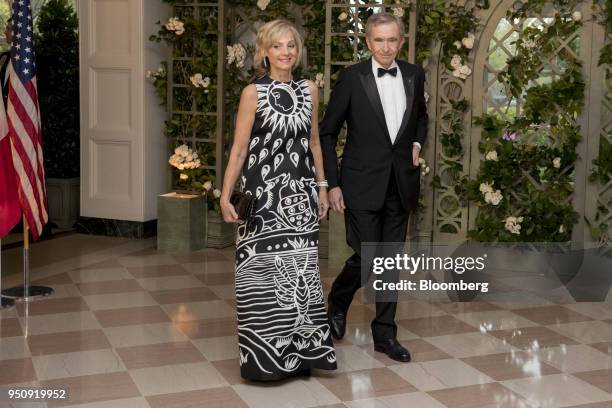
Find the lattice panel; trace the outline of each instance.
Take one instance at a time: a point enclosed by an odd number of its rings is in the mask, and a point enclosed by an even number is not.
[[[516,54],[516,48],[513,42],[521,41],[521,32],[528,27],[535,27],[544,30],[554,22],[554,18],[539,16],[534,16],[533,18],[511,21],[504,18],[500,20],[494,35],[489,44],[488,56],[485,67],[487,85],[485,94],[483,95],[488,113],[496,115],[505,120],[513,118],[522,114],[522,98],[515,99],[505,91],[497,79],[497,74],[505,69],[507,59]],[[562,51],[579,60],[580,31],[576,31],[568,38],[553,38],[553,44],[556,50],[552,58],[541,58],[540,76],[527,87],[538,84],[546,84],[558,78],[563,72],[563,62],[558,56]],[[522,142],[535,146],[555,146],[559,144],[549,125],[534,125],[527,133],[521,135]],[[517,178],[517,184],[527,183],[532,185],[535,190],[544,190],[544,186],[538,176],[538,168],[532,169],[522,169],[522,176]],[[520,203],[529,203],[529,197],[519,197],[516,193],[511,193],[516,201]],[[560,170],[562,174],[573,174],[574,166],[570,165]],[[572,201],[574,195],[570,195],[566,202]],[[558,113],[563,116],[563,111]]]
[[[441,135],[450,131],[450,118],[446,119],[452,110],[451,102],[461,99],[467,92],[470,81],[465,82],[453,76],[451,72],[444,66],[440,64],[438,68],[438,97],[435,115],[436,133],[437,138],[436,142],[435,173],[440,177],[441,185],[436,191],[434,218],[434,231],[438,234],[459,234],[465,237],[467,222],[467,212],[463,209],[458,197],[454,190],[454,179],[452,175],[458,171],[462,174],[469,164],[468,159],[469,155],[454,155],[446,150],[440,142]],[[464,140],[462,145],[466,145]]]
[[[600,136],[599,155],[603,153],[602,147],[605,142],[608,146],[612,146],[612,90],[609,88],[604,75],[602,87],[603,91],[601,102],[600,131],[599,138]],[[603,185],[599,182],[596,197],[596,210],[599,216],[599,223],[604,223],[608,225],[608,239],[612,238],[612,175],[608,175],[611,177],[609,181]],[[608,33],[606,40],[606,44],[612,43],[612,33]],[[612,247],[609,245],[607,250],[612,251]]]
[[[169,84],[168,107],[172,120],[183,123],[180,128],[172,128],[174,138],[181,143],[186,143],[200,154],[207,165],[203,166],[210,174],[221,175],[223,171],[223,129],[222,121],[223,111],[223,64],[222,57],[224,42],[223,18],[224,2],[213,2],[197,0],[173,6],[173,15],[183,21],[191,18],[203,24],[205,30],[190,37],[180,37],[179,42],[172,48],[172,57],[168,65],[168,80]],[[194,88],[189,77],[199,72],[204,77],[209,77],[211,82],[208,88]],[[214,47],[201,47],[202,42],[212,43]],[[216,51],[211,54],[206,51],[212,48]]]
[[[521,32],[528,27],[538,27],[543,29],[551,25],[554,20],[549,16],[555,11],[547,8],[547,16],[538,15],[527,19],[511,21],[503,17],[489,20],[488,24],[496,24],[496,27],[485,27],[477,34],[479,47],[486,47],[483,59],[481,55],[477,61],[467,61],[476,72],[480,67],[484,77],[471,77],[464,81],[454,78],[449,70],[443,66],[438,66],[437,92],[435,118],[437,139],[449,129],[448,121],[444,120],[451,110],[450,101],[473,97],[472,104],[483,104],[484,112],[495,115],[504,120],[510,120],[522,113],[522,98],[513,99],[496,77],[507,67],[506,61],[517,52],[515,43],[521,40]],[[454,190],[454,185],[451,173],[463,175],[467,173],[469,168],[476,169],[481,157],[467,154],[470,150],[475,151],[472,145],[478,142],[470,139],[468,130],[462,143],[465,154],[461,156],[454,156],[447,153],[440,142],[436,139],[435,174],[440,176],[442,188],[436,190],[433,217],[434,236],[438,239],[465,239],[468,229],[468,211],[461,204]],[[580,30],[568,38],[556,38],[554,44],[556,51],[555,56],[549,59],[542,59],[539,78],[531,85],[548,83],[557,78],[563,71],[563,64],[558,55],[562,52],[580,58]],[[535,126],[525,135],[520,135],[523,141],[532,145],[556,146],[559,142],[549,126]],[[530,183],[536,189],[544,189],[537,174],[537,168],[532,171],[522,171],[522,176],[517,178],[517,183]],[[574,175],[575,171],[574,166],[566,166],[560,173]],[[529,197],[519,197],[517,193],[511,193],[516,201],[525,202]],[[483,80],[482,89],[475,90],[477,82]],[[481,35],[487,31],[493,33],[485,38]],[[466,115],[465,125],[469,126],[469,117]],[[498,4],[498,12],[505,7]],[[608,192],[612,195],[612,188],[608,187]],[[488,11],[493,14],[495,8]],[[474,64],[483,64],[476,68]],[[505,2],[509,7],[511,2]],[[485,22],[487,16],[482,16]]]
[[[511,99],[511,97],[497,79],[497,75],[505,69],[507,59],[516,54],[516,47],[514,43],[521,40],[520,34],[526,27],[535,27],[544,29],[553,23],[553,18],[540,16],[512,22],[504,18],[500,20],[494,34],[489,43],[488,57],[485,63],[485,73],[486,92],[483,96],[487,106],[488,114],[494,114],[505,120],[509,120],[521,114],[522,100]],[[540,69],[541,73],[537,83],[542,84],[548,83],[557,78],[562,72],[560,60],[556,57],[542,61]],[[570,38],[555,38],[556,56],[562,50],[579,59],[579,32],[575,32]]]

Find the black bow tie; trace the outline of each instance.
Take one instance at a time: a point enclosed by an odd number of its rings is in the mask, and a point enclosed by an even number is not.
[[[397,73],[397,67],[393,67],[393,68],[387,70],[383,68],[379,67],[378,70],[378,77],[381,77],[385,75],[386,74],[390,74],[390,75],[395,77]]]

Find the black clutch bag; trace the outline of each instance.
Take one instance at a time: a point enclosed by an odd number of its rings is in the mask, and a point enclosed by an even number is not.
[[[250,194],[246,194],[241,192],[233,192],[230,198],[230,202],[234,207],[239,219],[244,221],[249,220],[253,216],[255,211],[256,197]]]

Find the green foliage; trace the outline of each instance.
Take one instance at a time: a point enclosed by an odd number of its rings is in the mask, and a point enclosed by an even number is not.
[[[70,0],[49,0],[42,6],[37,22],[36,49],[38,89],[42,123],[43,147],[44,163],[47,177],[68,178],[79,176],[79,148],[80,144],[79,96],[78,20]]]
[[[575,3],[562,0],[554,3],[558,13],[549,27],[545,29],[535,26],[526,27],[521,35],[522,41],[517,47],[517,54],[509,60],[506,69],[497,76],[512,97],[522,99],[522,111],[519,116],[506,121],[488,113],[475,119],[474,123],[483,127],[479,150],[485,158],[480,165],[478,174],[474,179],[464,178],[460,190],[466,199],[478,203],[479,209],[476,219],[476,228],[468,233],[471,238],[483,241],[565,242],[571,239],[571,229],[579,217],[569,201],[574,190],[572,170],[577,157],[575,150],[581,138],[577,121],[583,106],[585,84],[582,75],[580,62],[567,50],[558,51],[557,38],[570,38],[580,27],[581,23],[572,19]],[[508,20],[520,19],[539,14],[545,2],[535,0],[507,13]],[[543,60],[553,57],[562,70],[561,74],[547,82],[540,80]],[[503,197],[499,203],[491,202],[482,190],[484,183],[492,185]],[[506,218],[522,216],[520,233],[516,234],[505,227]],[[511,140],[509,134],[516,134],[516,140]]]
[[[251,0],[231,0],[226,3],[227,11],[225,25],[227,37],[224,46],[223,60],[219,61],[218,48],[218,13],[215,7],[195,7],[191,2],[183,0],[162,0],[172,6],[172,16],[178,19],[181,29],[166,28],[168,21],[158,21],[159,30],[148,38],[154,42],[163,42],[172,48],[172,61],[163,62],[159,70],[148,75],[162,104],[172,112],[171,116],[165,123],[164,133],[170,140],[169,146],[171,150],[185,142],[198,153],[202,165],[201,169],[186,171],[173,170],[173,184],[175,188],[200,192],[208,195],[209,209],[218,209],[218,200],[212,194],[213,188],[207,190],[203,187],[208,180],[217,188],[221,180],[216,180],[214,168],[217,161],[215,144],[207,142],[216,138],[217,120],[217,95],[222,91],[226,113],[223,119],[225,132],[223,151],[228,154],[232,138],[236,113],[242,89],[257,77],[252,65],[253,46],[240,44],[245,50],[246,58],[242,67],[228,61],[229,47],[239,44],[239,39],[230,37],[238,27],[256,21],[265,22],[280,18],[284,18],[295,23],[302,31],[308,62],[296,70],[295,76],[314,79],[316,74],[323,71],[325,58],[323,45],[325,17],[325,1],[287,0],[282,1],[272,0],[263,11]],[[197,74],[210,81],[206,87],[193,85],[192,77]],[[219,89],[217,70],[219,63],[223,66],[223,88]],[[189,175],[187,180],[180,180],[180,173]]]
[[[478,0],[472,7],[460,6],[445,0],[420,0],[418,3],[417,44],[417,50],[416,61],[421,62],[432,55],[431,49],[434,42],[439,41],[441,45],[442,55],[442,63],[448,65],[453,55],[458,54],[463,58],[469,56],[470,50],[463,47],[459,49],[454,45],[456,41],[460,41],[470,33],[476,33],[480,26],[476,13],[481,9],[489,9],[489,0]]]

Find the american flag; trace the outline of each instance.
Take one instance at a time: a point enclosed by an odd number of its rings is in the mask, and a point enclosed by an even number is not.
[[[38,239],[48,218],[42,147],[42,139],[36,80],[36,70],[34,46],[33,21],[30,0],[14,0],[12,6],[12,27],[11,62],[9,68],[9,95],[7,103],[7,110],[13,162],[18,180],[17,191],[22,210],[34,239]]]

